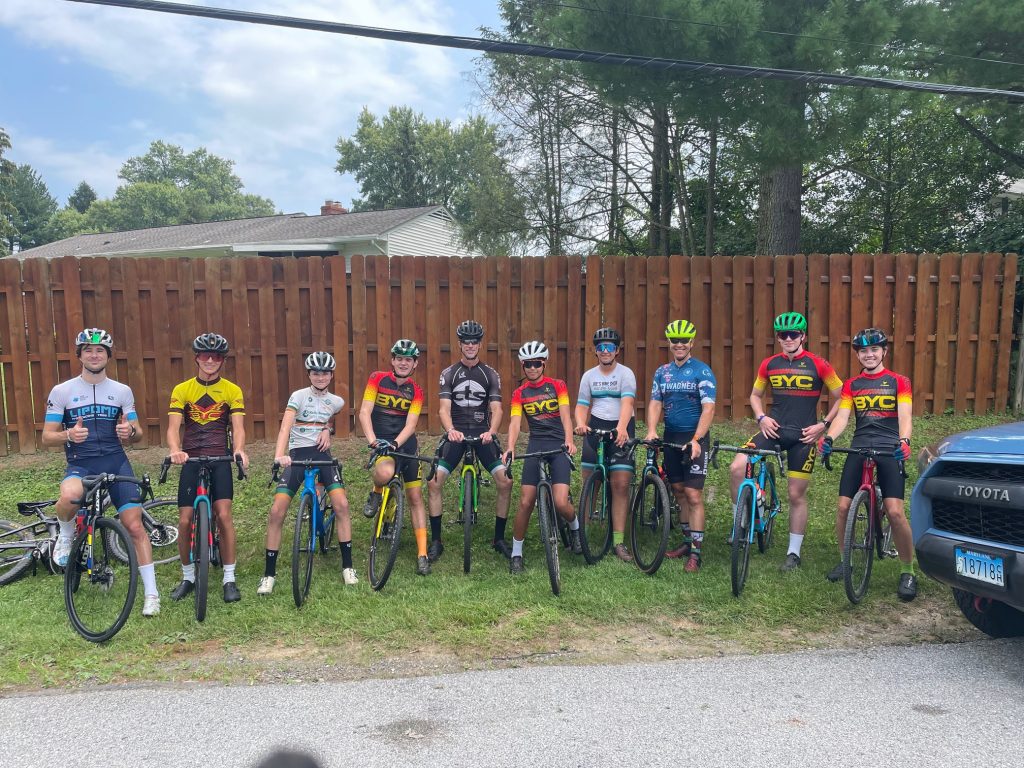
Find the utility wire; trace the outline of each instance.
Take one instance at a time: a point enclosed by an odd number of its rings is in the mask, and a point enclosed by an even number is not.
[[[964,96],[985,99],[997,99],[1017,104],[1024,103],[1024,92],[853,75],[847,75],[641,56],[437,34],[404,31],[284,16],[148,0],[67,0],[71,2],[118,7],[306,30],[443,47],[555,59],[576,62],[631,67],[662,73],[691,72],[707,76],[764,79],[821,85],[852,86]]]

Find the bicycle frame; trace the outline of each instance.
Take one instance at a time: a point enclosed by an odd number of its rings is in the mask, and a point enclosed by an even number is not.
[[[364,469],[371,470],[378,457],[385,457],[402,458],[430,464],[431,466],[427,476],[423,478],[423,482],[429,482],[435,475],[438,462],[438,458],[436,454],[432,457],[426,457],[415,454],[400,453],[387,446],[383,445],[371,448],[371,455]],[[388,501],[390,497],[390,481],[382,487],[381,510],[388,510]],[[385,520],[386,515],[379,514],[376,521],[375,536],[379,538],[385,524],[391,521]],[[397,478],[404,493],[405,483],[402,474],[398,472],[398,464],[396,460],[394,473],[392,479]]]
[[[205,500],[209,524],[208,528],[209,532],[207,544],[212,554],[216,549],[215,545],[218,537],[213,513],[213,503],[209,495],[209,489],[212,477],[211,465],[219,463],[234,462],[237,468],[237,477],[240,481],[246,477],[240,456],[205,456],[191,457],[184,463],[196,463],[200,465],[197,480],[196,496],[192,505],[192,515],[190,527],[190,542],[189,551],[190,563],[194,563],[196,527],[194,523],[196,506],[200,500]],[[169,458],[165,458],[161,466],[161,470],[158,482],[162,484],[166,481],[169,468],[171,463]]]

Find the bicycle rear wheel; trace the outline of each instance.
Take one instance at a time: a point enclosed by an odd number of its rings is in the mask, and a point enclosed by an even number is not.
[[[861,490],[853,497],[847,519],[842,558],[844,569],[844,585],[848,599],[854,604],[860,603],[866,593],[870,577],[875,550],[875,525],[871,509],[871,501],[868,490]]]
[[[556,512],[552,501],[550,487],[542,482],[537,489],[537,499],[538,519],[551,588],[554,595],[558,596],[560,592],[560,573],[558,537],[556,518]]]
[[[631,533],[634,561],[642,572],[652,575],[657,571],[663,560],[667,546],[671,525],[670,506],[667,487],[662,479],[656,473],[648,472],[642,479],[638,491],[634,494],[630,511]]]
[[[138,579],[136,553],[123,526],[116,520],[100,517],[95,519],[91,538],[87,530],[81,532],[73,542],[65,572],[64,591],[66,609],[72,625],[83,638],[92,642],[102,642],[111,638],[123,627],[129,616],[134,602]],[[116,536],[129,556],[125,564],[113,556],[106,542]]]
[[[382,504],[374,520],[368,559],[369,563],[369,580],[373,590],[380,590],[385,586],[397,557],[404,514],[404,487],[400,481],[393,479],[388,486],[388,497],[386,503]]]
[[[775,479],[775,470],[773,465],[767,464],[769,483],[764,489],[766,496],[766,503],[762,509],[762,518],[763,530],[757,533],[757,540],[759,553],[766,553],[771,543],[775,518],[780,510],[780,504]]]
[[[23,576],[33,564],[35,542],[28,539],[23,527],[7,521],[0,520],[0,587],[12,583]]]
[[[210,528],[211,519],[209,502],[204,499],[198,499],[194,508],[193,523],[192,561],[195,567],[195,586],[194,590],[195,608],[195,619],[200,622],[204,621],[206,615],[207,601],[208,580],[213,544]]]
[[[176,499],[162,498],[149,501],[143,504],[142,520],[151,542],[154,565],[180,561],[177,550],[179,510]],[[127,564],[127,555],[117,537],[111,536],[107,543],[112,555],[122,562]]]
[[[610,514],[606,500],[604,475],[596,469],[587,479],[583,486],[578,514],[580,525],[580,535],[584,558],[588,564],[595,564],[600,561],[610,548],[612,537]]]
[[[292,577],[293,597],[297,607],[301,607],[309,592],[311,584],[313,565],[313,559],[316,548],[316,541],[314,533],[313,497],[307,493],[303,493],[300,502],[295,521],[292,549]]]
[[[884,509],[883,500],[880,487],[876,485],[875,490],[876,507],[879,511],[879,526],[876,532],[877,552],[877,556],[879,560],[883,559],[887,557],[894,558],[898,557],[898,554],[893,543],[893,537],[890,520]]]
[[[468,472],[463,474],[464,481],[462,489],[462,515],[464,539],[463,567],[465,573],[469,573],[471,568],[471,556],[472,534],[475,511],[475,503],[477,491],[476,476]]]
[[[749,485],[743,485],[740,489],[734,513],[731,552],[731,577],[732,589],[734,596],[739,597],[744,587],[748,575],[751,538],[751,526],[753,518],[754,503],[753,488]]]

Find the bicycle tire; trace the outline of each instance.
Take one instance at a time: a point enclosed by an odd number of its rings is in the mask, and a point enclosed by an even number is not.
[[[887,557],[894,558],[898,557],[898,553],[893,544],[893,538],[891,523],[888,516],[885,512],[880,487],[876,485],[875,490],[876,505],[879,511],[880,526],[876,533],[877,551],[877,556],[879,560],[883,559]]]
[[[130,615],[134,603],[139,579],[137,557],[126,530],[117,520],[98,516],[93,524],[92,549],[92,569],[88,569],[88,531],[82,531],[73,541],[65,573],[64,584],[65,605],[71,625],[87,641],[99,643],[110,639],[123,627]],[[117,536],[128,555],[128,563],[123,563],[113,556],[106,544],[111,536]]]
[[[5,520],[0,520],[0,543],[4,544],[4,549],[0,550],[0,586],[5,586],[12,583],[25,575],[32,565],[36,544],[25,537],[24,531],[18,531],[24,527]],[[16,546],[16,542],[25,542],[23,546]]]
[[[545,558],[552,592],[556,596],[560,595],[561,586],[560,581],[560,570],[557,526],[555,518],[557,514],[554,508],[550,493],[550,488],[542,482],[537,489],[537,505],[539,517],[538,521],[545,554]]]
[[[475,510],[475,503],[477,490],[475,474],[467,472],[463,474],[464,481],[462,491],[462,516],[464,539],[463,563],[464,573],[470,573],[471,567],[471,556],[472,534]]]
[[[328,493],[322,493],[320,497],[320,506],[321,512],[322,530],[317,532],[319,543],[320,553],[325,556],[333,547],[335,540],[336,515]]]
[[[868,587],[875,552],[874,523],[868,491],[862,489],[857,492],[853,498],[847,518],[842,557],[844,569],[844,585],[847,596],[851,603],[857,604],[863,599]]]
[[[194,507],[193,526],[192,561],[195,567],[194,601],[195,617],[198,622],[204,622],[206,614],[208,591],[209,570],[213,546],[210,528],[210,517],[209,502],[204,499],[199,499]]]
[[[770,548],[775,519],[781,507],[779,500],[774,467],[770,462],[767,466],[767,472],[770,478],[768,487],[764,488],[767,503],[761,508],[762,516],[763,530],[757,533],[758,551],[763,554]]]
[[[368,565],[369,579],[372,589],[378,591],[385,586],[396,560],[399,548],[401,529],[404,517],[404,485],[394,478],[388,485],[388,495],[387,504],[382,504],[374,521],[371,537]]]
[[[160,498],[144,503],[143,523],[149,536],[153,550],[153,564],[158,565],[179,561],[179,555],[177,551],[179,509],[176,499]],[[127,555],[122,548],[117,537],[112,537],[108,544],[112,555],[123,563],[127,563]],[[145,518],[147,514],[152,522]]]
[[[641,571],[649,575],[656,573],[662,562],[666,551],[671,527],[670,505],[667,486],[657,474],[650,472],[644,476],[638,489],[633,498],[630,511],[630,529],[634,561]]]
[[[578,518],[580,522],[580,537],[585,561],[592,565],[600,561],[607,553],[611,545],[612,537],[612,528],[610,518],[610,511],[606,502],[605,477],[600,471],[595,470],[587,479],[582,488],[580,505],[578,511]]]
[[[731,578],[732,590],[735,597],[740,597],[748,576],[751,538],[750,533],[750,527],[753,521],[753,510],[754,506],[753,489],[750,485],[741,485],[734,513],[731,552]]]
[[[292,547],[292,577],[293,597],[297,608],[302,606],[309,592],[312,578],[313,560],[316,549],[316,541],[314,531],[313,496],[303,492],[296,515]]]

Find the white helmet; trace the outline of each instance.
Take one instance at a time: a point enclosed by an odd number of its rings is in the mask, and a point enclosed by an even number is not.
[[[528,341],[519,348],[518,355],[520,361],[533,360],[547,360],[549,356],[548,348],[540,341]]]
[[[310,354],[305,360],[305,368],[309,371],[329,372],[335,370],[336,364],[334,357],[326,351],[318,351]]]

